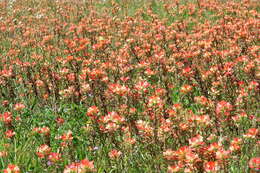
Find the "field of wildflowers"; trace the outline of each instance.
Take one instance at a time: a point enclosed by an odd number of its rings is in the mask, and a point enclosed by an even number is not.
[[[259,137],[260,103],[260,2],[252,0],[237,1],[209,0],[91,0],[87,1],[51,0],[6,0],[0,2],[0,171],[6,173],[78,173],[95,172],[99,173],[126,172],[142,173],[179,172],[203,173],[204,172],[243,173],[260,171],[260,142]]]

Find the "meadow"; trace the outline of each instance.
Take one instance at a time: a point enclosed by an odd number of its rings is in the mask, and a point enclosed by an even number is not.
[[[106,173],[162,173],[184,172],[189,173],[258,173],[260,169],[260,143],[259,138],[260,104],[260,1],[252,0],[124,0],[55,0],[0,0],[0,172],[7,173],[85,173],[89,172]]]

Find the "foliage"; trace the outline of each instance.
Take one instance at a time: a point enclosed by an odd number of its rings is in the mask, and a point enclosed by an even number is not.
[[[124,0],[87,1],[43,0],[0,1],[0,86],[0,170],[7,172],[65,172],[205,172],[238,172],[259,171],[259,90],[260,71],[259,50],[259,13],[260,5],[258,1],[231,1],[209,0],[186,1]]]

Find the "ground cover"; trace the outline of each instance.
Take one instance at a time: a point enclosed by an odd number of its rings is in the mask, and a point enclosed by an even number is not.
[[[260,74],[259,57],[259,42],[260,28],[259,15],[260,5],[258,1],[184,0],[142,0],[67,1],[37,0],[0,1],[0,171],[17,173],[60,172],[68,173],[97,172],[232,172],[256,172],[260,170],[259,145],[259,100],[260,96],[259,87]]]

